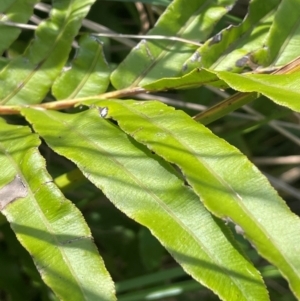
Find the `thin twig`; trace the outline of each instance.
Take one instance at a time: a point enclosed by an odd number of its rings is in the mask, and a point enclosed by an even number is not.
[[[203,111],[208,109],[208,106],[201,105],[201,104],[184,101],[179,99],[175,99],[171,97],[169,97],[153,94],[147,93],[137,94],[136,98],[140,99],[153,100],[157,100],[172,106],[179,108],[188,109],[196,111]],[[233,111],[227,115],[237,118],[254,121],[258,121],[262,119],[261,118],[252,114],[237,112]],[[279,120],[274,120],[273,123],[277,125],[282,127],[294,129],[295,130],[300,131],[300,124],[296,124]],[[220,91],[220,92],[224,93],[228,94],[225,92]],[[209,88],[211,87],[207,87],[205,88]]]
[[[49,13],[52,7],[51,5],[44,3],[39,3],[35,4],[34,8],[43,12]]]
[[[98,33],[102,32],[102,33],[114,35],[118,35],[117,33],[106,27],[102,25],[95,22],[91,21],[87,19],[84,19],[82,23],[83,27],[84,27],[90,30],[95,31]],[[135,47],[138,44],[130,39],[124,37],[112,36],[111,38],[120,43],[131,48]]]
[[[284,126],[292,128],[299,130],[299,125],[289,126],[288,126],[282,121],[271,121],[267,123],[271,128],[272,128],[283,135],[284,136],[295,143],[295,144],[300,145],[300,140],[297,136],[286,130],[282,127]],[[240,108],[242,109],[248,113],[254,116],[258,120],[262,120],[266,118],[266,117],[257,111],[247,105],[245,105]],[[208,89],[221,96],[225,98],[229,98],[231,95],[226,92],[222,91],[219,90],[213,87],[207,87]]]
[[[140,32],[138,33],[142,34],[146,33],[149,30],[150,26],[150,22],[149,22],[147,13],[145,8],[142,2],[136,2],[135,5],[137,11],[139,16],[140,22],[140,27],[141,25]]]
[[[275,157],[256,157],[252,158],[252,160],[255,164],[260,165],[280,165],[285,164],[283,165],[290,164],[300,164],[300,156],[298,155],[291,155],[293,156]]]
[[[284,172],[280,175],[280,180],[281,180],[287,183],[293,183],[299,180],[300,178],[300,167],[294,167]]]
[[[82,23],[84,27],[101,32],[92,33],[92,35],[117,39],[129,39],[127,38],[137,39],[170,40],[198,46],[202,46],[202,44],[198,42],[187,39],[172,36],[156,35],[136,35],[122,34],[116,33],[104,26],[86,19],[84,19]],[[25,24],[6,21],[8,26],[13,26],[25,29],[35,30],[37,26]],[[43,3],[39,3],[35,5],[35,8],[44,12],[49,12],[51,10],[51,6]],[[126,44],[130,47],[134,47],[133,43],[127,41]],[[2,20],[0,23],[5,24]]]
[[[269,180],[276,189],[279,189],[289,194],[298,200],[300,200],[300,190],[297,189],[284,182],[277,178],[267,173],[263,172],[264,174]]]
[[[117,33],[108,28],[103,25],[100,24],[87,19],[84,19],[82,22],[82,26],[92,31],[99,32],[116,34]],[[116,38],[111,38],[130,48],[132,48],[136,46],[136,42],[133,41],[129,39],[124,38],[120,38],[114,37]],[[35,8],[41,11],[49,13],[51,9],[51,5],[50,5],[43,3],[37,3],[35,6]]]
[[[128,38],[137,39],[156,40],[169,40],[183,43],[188,44],[199,46],[199,47],[204,45],[198,42],[182,38],[173,36],[155,35],[141,35],[121,34],[101,33],[93,33],[91,34],[95,36],[106,37],[111,37]]]
[[[298,137],[280,126],[273,121],[271,121],[267,124],[275,130],[280,133],[285,137],[292,141],[296,144],[300,146],[300,141],[299,137]],[[251,113],[257,116],[261,119],[263,119],[266,117],[260,113],[252,108],[248,106],[244,106],[243,108],[246,112]]]
[[[43,110],[59,110],[69,108],[74,106],[85,101],[91,100],[95,100],[119,98],[126,97],[134,95],[141,93],[145,93],[145,89],[138,87],[133,88],[128,88],[123,90],[119,90],[93,96],[79,98],[71,99],[67,99],[56,101],[49,102],[35,105],[31,105],[9,106],[0,106],[0,115],[13,115],[20,114],[20,110],[25,107],[28,108],[33,108]]]
[[[1,20],[0,23],[2,25],[4,25],[17,28],[21,29],[32,30],[36,30],[37,26],[35,25],[20,23],[13,22],[11,21],[5,21]]]
[[[201,43],[187,39],[182,38],[173,36],[157,35],[142,35],[122,34],[118,33],[106,32],[107,33],[101,32],[103,33],[89,33],[94,36],[105,37],[106,37],[118,39],[125,39],[129,38],[133,39],[158,40],[168,40],[197,46],[199,47],[203,45]],[[37,26],[35,25],[19,23],[8,21],[0,21],[0,24],[18,28],[23,29],[32,30],[36,30]],[[84,19],[83,24],[86,28],[89,24],[95,23]],[[130,47],[134,46],[131,43]]]

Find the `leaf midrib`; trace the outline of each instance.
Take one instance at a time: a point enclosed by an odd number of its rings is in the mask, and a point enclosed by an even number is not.
[[[253,29],[264,24],[265,20],[267,20],[272,14],[276,12],[276,7],[273,9],[262,18],[254,23],[251,24],[247,30],[240,35],[239,34],[239,38],[229,45],[229,47],[224,50],[222,54],[219,55],[219,59],[209,66],[210,69],[216,69],[227,57],[231,52],[237,49],[237,46],[241,44],[251,33]],[[241,26],[246,22],[241,22],[239,26]],[[224,33],[226,30],[225,28]]]
[[[65,14],[65,18],[62,26],[60,27],[61,29],[54,42],[49,50],[44,56],[33,70],[27,75],[23,81],[18,84],[16,88],[4,98],[1,100],[2,105],[8,102],[13,97],[18,94],[18,92],[22,90],[22,89],[30,80],[43,65],[46,61],[47,62],[48,58],[55,48],[60,40],[61,36],[63,35],[66,28],[69,23],[69,18],[73,11],[71,7],[76,0],[70,0],[70,4],[68,6],[67,13]],[[7,65],[5,69],[9,69],[10,65]]]
[[[270,237],[266,234],[266,230],[259,222],[259,221],[254,218],[250,211],[245,208],[243,203],[240,203],[241,199],[240,195],[236,192],[234,190],[229,183],[228,183],[216,173],[212,170],[210,168],[204,161],[203,164],[198,156],[194,156],[201,165],[216,178],[225,189],[230,192],[230,189],[234,193],[234,197],[239,205],[247,214],[253,222],[254,221],[256,225],[260,225],[259,229],[264,235],[266,239]],[[171,137],[174,137],[175,141],[176,141],[184,147],[189,150],[192,155],[196,152],[192,149],[183,142],[181,140],[177,135],[173,135],[168,129],[162,126],[158,122],[158,126],[154,121],[142,112],[136,110],[130,106],[126,105],[123,101],[122,105],[130,111],[132,111],[136,114],[141,116],[147,120],[147,121],[155,126],[160,129],[170,134]],[[299,276],[293,265],[286,258],[280,247],[279,248],[275,242],[273,237],[272,242],[278,252],[288,265],[290,267],[291,267],[295,274]],[[184,170],[181,171],[185,174]],[[189,182],[187,177],[186,180]],[[226,189],[228,185],[228,190]],[[193,184],[190,185],[194,186]],[[267,240],[271,241],[270,239]],[[177,162],[172,162],[175,163]],[[148,143],[147,144],[148,147]]]
[[[75,98],[84,86],[88,80],[91,75],[91,73],[96,65],[99,57],[101,54],[101,47],[102,46],[98,45],[97,49],[93,55],[94,55],[93,62],[92,60],[91,64],[80,82],[74,91],[67,97],[65,98],[71,99]]]
[[[170,51],[167,51],[163,50],[155,59],[151,64],[149,64],[147,68],[143,70],[143,72],[137,76],[137,78],[131,83],[130,88],[137,87],[140,83],[145,77],[145,75],[156,66],[159,61],[160,60],[170,53],[171,51],[177,43],[176,41],[166,41],[164,45],[169,46]],[[176,35],[178,37],[182,37],[186,29],[194,20],[198,16],[197,13],[198,13],[204,8],[209,5],[210,0],[208,0],[204,2],[194,14],[194,16],[190,17],[180,29]],[[151,54],[151,50],[148,48],[147,41],[146,42],[144,46]],[[195,46],[195,50],[196,48],[198,46]]]
[[[274,84],[269,77],[267,80],[263,79],[263,76],[271,77],[272,76],[278,76],[282,77],[283,75],[282,74],[278,75],[274,74],[272,75],[268,75],[250,74],[249,76],[245,75],[243,75],[233,74],[248,80],[254,81],[253,82],[253,83],[263,87],[267,86],[267,88],[276,89],[282,90],[285,94],[289,95],[292,91],[296,96],[300,97],[300,93],[298,93],[293,89],[287,89],[285,85],[279,86],[278,87],[278,83]],[[220,79],[224,81],[231,87],[232,87],[241,92],[259,92],[270,98],[271,98],[269,91],[265,92],[266,90],[260,88],[256,89],[249,89],[241,88],[242,85],[236,84],[238,85],[232,84],[233,83],[228,84],[228,80],[223,78],[222,73],[230,73],[226,71],[215,71],[211,71],[216,74]],[[273,100],[277,100],[273,97],[272,96]],[[262,78],[262,80],[259,79]],[[299,82],[300,84],[300,79]]]
[[[81,291],[83,296],[84,296],[85,300],[89,300],[88,299],[81,285],[79,280],[76,276],[76,274],[73,269],[68,258],[68,257],[63,250],[56,235],[54,234],[55,232],[52,227],[51,223],[47,220],[35,196],[36,190],[34,193],[32,190],[30,185],[24,176],[22,171],[19,167],[12,155],[11,157],[9,150],[8,152],[4,150],[5,153],[11,162],[13,167],[17,170],[17,175],[18,173],[21,178],[23,183],[25,183],[28,188],[28,194],[30,198],[31,199],[35,201],[31,203],[35,206],[35,212],[37,212],[41,219],[48,232],[52,237],[56,244],[56,246],[55,246],[60,252],[64,260],[72,273],[73,276],[76,280]],[[31,152],[31,156],[32,155],[37,152],[37,147],[39,146],[31,146],[27,151],[27,152]],[[40,183],[40,185],[45,185],[45,183]],[[1,145],[0,143],[1,148],[3,148]]]
[[[177,215],[172,214],[172,212],[160,198],[160,197],[143,185],[141,181],[137,178],[129,171],[126,168],[122,163],[117,160],[109,153],[99,145],[91,139],[89,139],[76,128],[69,125],[69,123],[58,118],[54,118],[54,116],[47,116],[52,119],[64,125],[70,129],[82,138],[87,140],[93,146],[100,151],[104,153],[117,165],[121,167],[121,168],[138,186],[143,188],[156,203],[160,205],[160,207],[164,209],[164,211],[176,221],[181,228],[185,230],[198,245],[203,246],[201,250],[205,249],[205,254],[214,262],[219,262],[219,266],[224,272],[230,280],[235,283],[235,285],[239,290],[243,296],[245,296],[244,292],[236,282],[234,277],[230,276],[227,271],[220,262],[218,257],[215,257],[199,239],[194,233],[190,231],[189,227],[182,223],[180,219],[178,219]],[[91,175],[88,179],[92,179]],[[85,173],[84,169],[82,173]],[[96,184],[98,183],[93,183]]]

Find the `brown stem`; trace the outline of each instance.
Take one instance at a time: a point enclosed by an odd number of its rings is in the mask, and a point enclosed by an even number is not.
[[[68,99],[33,105],[5,106],[0,106],[0,115],[13,115],[20,114],[21,109],[25,107],[34,108],[48,109],[53,110],[59,110],[73,107],[77,104],[83,102],[87,100],[96,100],[105,99],[120,98],[138,94],[146,92],[144,88],[136,87],[134,88],[129,88],[105,93],[93,96],[78,98],[72,99]]]
[[[193,117],[193,119],[205,125],[206,125],[224,116],[233,111],[250,102],[254,100],[258,97],[258,93],[254,92],[250,93],[245,93],[239,92],[235,94],[217,104],[198,114]]]

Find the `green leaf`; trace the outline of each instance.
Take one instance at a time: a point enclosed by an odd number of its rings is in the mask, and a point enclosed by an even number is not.
[[[71,202],[66,199],[55,185],[46,170],[44,161],[37,149],[40,143],[36,134],[32,134],[28,127],[14,126],[1,122],[0,135],[0,166],[3,166],[0,181],[0,210],[6,217],[20,242],[31,255],[43,280],[55,293],[62,300],[76,300],[101,300],[105,301],[115,300],[113,284],[92,240],[91,233],[80,212]]]
[[[151,231],[191,276],[210,288],[224,300],[232,301],[237,300],[268,300],[268,296],[260,276],[258,272],[240,252],[223,222],[212,217],[199,200],[195,193],[183,183],[182,179],[169,164],[149,151],[146,147],[136,142],[110,122],[100,117],[97,109],[91,109],[81,113],[69,115],[53,111],[43,111],[31,109],[24,109],[23,113],[37,131],[54,151],[65,156],[74,162],[88,179],[101,189],[104,193],[117,207],[131,218],[148,227]]]
[[[296,72],[289,74],[240,74],[224,71],[219,71],[200,69],[202,70],[196,69],[181,77],[167,78],[163,78],[142,87],[149,91],[158,91],[170,89],[179,89],[192,88],[204,85],[214,86],[225,90],[228,87],[241,92],[257,92],[262,94],[269,98],[279,105],[285,106],[295,111],[300,111],[300,104],[299,100],[300,96],[299,88],[300,84],[300,72]]]
[[[53,82],[61,71],[68,57],[71,48],[71,44],[81,25],[81,21],[86,15],[91,5],[96,0],[63,0],[54,2],[51,12],[51,18],[41,23],[35,31],[35,38],[23,55],[12,60],[0,73],[0,103],[3,104],[7,103],[12,104],[33,104],[41,102],[49,90]]]
[[[254,59],[258,64],[266,66],[272,64],[272,66],[283,66],[299,56],[300,31],[299,14],[300,0],[282,0],[277,10],[268,35],[264,43],[264,47],[256,52],[258,53],[253,55]]]
[[[110,74],[110,69],[105,59],[101,42],[94,38],[88,35],[83,35],[79,42],[79,50],[73,61],[71,66],[64,71],[56,80],[53,85],[52,90],[53,95],[58,99],[67,99],[76,98],[99,94],[105,92],[110,82],[109,78]]]
[[[10,46],[13,41],[17,38],[21,31],[19,28],[12,27],[1,24],[1,21],[9,21],[19,23],[26,23],[31,16],[33,12],[33,5],[40,1],[36,0],[8,0],[0,2],[0,10],[1,14],[0,19],[0,55]]]
[[[212,71],[222,80],[223,80],[232,88],[238,91],[245,92],[257,92],[261,93],[275,102],[275,103],[291,108],[292,110],[300,112],[300,93],[299,89],[300,85],[300,71],[290,74],[236,74],[224,71],[216,72]]]
[[[175,164],[179,167],[189,183],[208,209],[217,216],[235,224],[237,232],[241,233],[249,240],[259,253],[276,266],[287,279],[295,295],[300,299],[300,264],[299,251],[300,239],[299,235],[300,229],[300,219],[292,213],[285,203],[271,186],[267,180],[249,160],[235,148],[216,136],[202,125],[197,123],[182,111],[176,111],[172,108],[158,102],[147,102],[111,100],[109,101],[99,101],[99,105],[108,107],[110,116],[116,120],[121,128],[139,142],[145,144],[150,149],[170,162]]]
[[[171,77],[180,75],[182,71],[186,71],[185,61],[191,57],[197,47],[192,45],[184,44],[173,41],[147,41],[143,40],[138,44],[112,74],[111,79],[113,85],[118,89],[124,88],[130,86],[142,86],[163,77]],[[187,5],[185,0],[175,0],[170,4],[153,29],[148,32],[152,35],[159,35],[174,36],[197,41],[201,41],[206,39],[213,29],[218,20],[231,9],[231,5],[236,1],[230,0],[218,0],[213,3],[209,0],[193,0]]]
[[[220,81],[218,77],[213,73],[208,70],[198,68],[193,70],[189,73],[181,77],[165,78],[155,81],[149,84],[142,86],[148,91],[161,91],[171,89],[182,89],[193,88],[198,87],[204,85],[209,85],[223,89],[229,88],[224,81]]]
[[[249,61],[249,56],[254,50],[263,47],[263,43],[272,22],[276,8],[279,4],[281,0],[270,0],[266,1],[256,0],[250,1],[249,13],[242,23],[237,26],[230,26],[219,33],[212,38],[206,41],[204,45],[198,50],[198,55],[201,59],[201,63],[202,67],[219,70],[236,71],[241,71],[246,66]],[[188,71],[200,66],[199,63],[191,61],[186,62]]]

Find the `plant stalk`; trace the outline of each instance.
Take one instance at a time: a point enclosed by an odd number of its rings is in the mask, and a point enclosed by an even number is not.
[[[33,108],[43,110],[49,109],[50,110],[58,110],[65,109],[73,107],[78,104],[88,100],[96,100],[107,99],[120,98],[138,94],[141,93],[145,93],[146,91],[145,89],[138,87],[133,88],[128,88],[123,90],[119,90],[93,96],[79,98],[59,100],[60,101],[54,101],[40,104],[30,105],[24,105],[16,106],[18,105],[10,106],[0,106],[0,115],[15,115],[20,114],[21,109],[25,107],[28,108]]]

